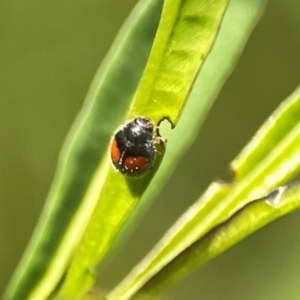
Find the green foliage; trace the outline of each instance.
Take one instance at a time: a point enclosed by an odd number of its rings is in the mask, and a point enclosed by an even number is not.
[[[71,257],[83,234],[98,200],[98,195],[105,179],[103,176],[94,180],[95,175],[102,166],[101,159],[107,156],[107,147],[112,133],[119,124],[123,122],[124,112],[128,107],[146,63],[155,34],[161,10],[161,1],[140,2],[124,25],[105,60],[97,73],[90,89],[85,103],[66,141],[61,154],[57,172],[43,212],[35,233],[25,254],[11,282],[6,295],[7,299],[22,299],[26,298],[39,299],[47,298],[62,278],[70,262]],[[127,57],[135,57],[134,62]],[[118,83],[122,77],[122,86]],[[106,169],[110,166],[106,162]],[[114,111],[113,115],[108,112]]]
[[[274,220],[296,209],[299,209],[300,189],[300,182],[298,181],[290,185],[278,188],[265,197],[255,200],[250,202],[238,211],[230,218],[212,230],[185,250],[170,263],[148,281],[139,292],[138,298],[147,299],[153,299],[170,287],[188,275],[194,270],[212,258],[218,255],[244,238]]]
[[[242,170],[250,170],[241,176],[238,167],[234,170],[238,176],[233,184],[229,185],[213,182],[201,198],[184,213],[146,257],[135,268],[114,291],[109,294],[109,299],[122,299],[131,298],[148,281],[153,278],[141,291],[149,299],[189,273],[194,269],[268,223],[285,214],[300,208],[300,181],[288,186],[280,187],[268,195],[258,199],[260,195],[265,195],[277,186],[288,182],[300,172],[300,123],[298,118],[300,111],[300,89],[298,89],[274,112],[249,143],[234,162],[235,166],[242,166]],[[273,147],[265,147],[265,141],[269,137]],[[153,276],[158,273],[157,277]]]
[[[38,228],[23,260],[7,292],[7,298],[20,299],[27,297],[34,299],[42,299],[48,297],[54,290],[64,275],[64,280],[56,298],[64,299],[80,297],[93,284],[94,278],[93,269],[106,255],[119,232],[151,180],[163,156],[164,149],[159,149],[153,170],[141,178],[132,179],[115,172],[111,165],[106,149],[113,131],[125,116],[126,106],[134,98],[128,113],[129,118],[139,115],[145,115],[156,122],[166,116],[176,123],[196,75],[214,40],[228,0],[209,1],[201,3],[194,0],[186,1],[165,1],[158,30],[146,69],[134,97],[134,93],[151,44],[161,10],[160,1],[144,1],[139,4],[125,25],[108,58],[98,73],[88,94],[86,102],[72,130],[61,155],[59,168]],[[118,78],[123,75],[129,78],[119,85]],[[132,58],[137,56],[141,57],[132,64]],[[113,109],[114,113],[113,119],[108,112]]]
[[[210,49],[215,37],[227,3],[223,0],[214,1],[214,3],[206,2],[197,5],[195,0],[188,1],[165,1],[160,22],[147,65],[128,114],[128,119],[138,115],[144,115],[157,122],[166,116],[175,122],[186,100],[189,91],[204,58]],[[158,149],[157,154],[157,161],[153,171],[143,177],[134,179],[125,177],[112,169],[108,157],[104,158],[104,169],[100,168],[98,173],[95,177],[95,185],[99,189],[99,184],[105,176],[105,182],[99,194],[98,202],[90,219],[85,233],[69,269],[62,287],[59,292],[58,299],[73,299],[85,293],[94,282],[93,266],[97,265],[105,256],[112,244],[118,232],[122,229],[123,225],[148,185],[161,160],[164,149]],[[194,42],[192,48],[189,42],[193,37]],[[202,18],[207,22],[201,22]],[[199,32],[196,36],[195,31]]]
[[[196,75],[206,56],[211,47],[225,9],[228,2],[227,0],[205,1],[201,1],[189,0],[185,1],[175,0],[165,0],[160,23],[149,60],[144,73],[133,104],[129,112],[129,117],[140,115],[150,116],[155,122],[159,122],[162,118],[167,117],[171,120],[173,124],[176,124],[181,111]]]
[[[232,0],[223,18],[227,5],[227,0],[165,0],[162,8],[162,2],[143,0],[138,4],[120,32],[108,56],[96,75],[84,105],[74,125],[62,151],[56,176],[39,223],[28,249],[6,293],[6,299],[46,299],[51,296],[56,299],[72,299],[81,298],[95,282],[95,266],[102,267],[107,257],[126,234],[129,228],[147,205],[161,189],[187,147],[193,141],[207,113],[224,82],[232,70],[245,44],[265,5],[265,1]],[[300,171],[300,125],[298,116],[300,112],[300,90],[296,90],[269,118],[231,165],[236,177],[232,184],[212,183],[204,194],[177,221],[154,248],[118,286],[107,295],[107,299],[154,298],[198,267],[271,221],[298,208],[300,204],[299,183],[288,184]],[[127,178],[113,169],[107,150],[114,130],[125,121],[141,115],[149,117],[157,124],[166,117],[176,127],[170,135],[166,150],[162,145],[158,146],[154,167],[144,176],[137,178]]]

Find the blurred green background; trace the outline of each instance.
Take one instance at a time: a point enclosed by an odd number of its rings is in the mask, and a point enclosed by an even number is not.
[[[41,1],[1,0],[0,5],[0,188],[1,195],[0,206],[0,291],[1,295],[21,256],[37,221],[53,177],[61,145],[82,103],[93,76],[121,25],[136,1],[131,0]],[[218,178],[230,180],[227,166],[260,125],[285,97],[293,91],[300,81],[300,0],[271,0],[268,5],[265,13],[250,39],[245,51],[234,73],[228,81],[208,117],[196,142],[179,164],[176,172],[125,245],[113,258],[103,274],[99,278],[99,286],[107,290],[118,282],[139,259],[146,253],[177,218],[202,192],[211,181]],[[212,261],[167,292],[165,299],[202,299],[207,300],[264,299],[300,299],[300,286],[298,280],[300,273],[300,213],[295,213],[268,226]]]

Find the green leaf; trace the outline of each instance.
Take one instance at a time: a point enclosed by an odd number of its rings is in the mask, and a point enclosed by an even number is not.
[[[174,267],[173,262],[163,271],[143,291],[152,294],[161,283],[159,278],[164,274],[166,280],[176,281],[175,278],[170,279],[177,270],[180,275],[189,273],[197,265],[198,266],[274,219],[300,207],[300,193],[299,183],[293,184],[289,187],[281,187],[265,196],[269,192],[276,187],[289,181],[299,174],[300,168],[300,123],[299,119],[300,109],[300,88],[298,88],[269,118],[241,153],[237,160],[245,163],[244,167],[249,169],[248,162],[252,167],[252,171],[242,177],[236,168],[237,179],[233,184],[227,185],[220,183],[212,183],[204,194],[194,205],[189,208],[153,249],[117,287],[114,291],[109,294],[108,299],[122,299],[133,295],[154,276],[174,259]],[[265,149],[265,139],[271,135],[276,142],[271,149]],[[252,158],[254,152],[260,153],[255,161],[246,157]],[[285,116],[284,132],[282,132],[282,116]],[[193,262],[189,261],[190,250]],[[200,257],[194,258],[196,252]]]
[[[166,1],[155,44],[151,53],[148,66],[134,97],[134,93],[148,54],[161,9],[161,1],[141,1],[123,28],[109,56],[95,78],[87,97],[87,101],[81,112],[79,117],[73,128],[62,153],[57,174],[38,227],[25,256],[11,283],[6,295],[10,299],[45,299],[51,294],[63,278],[62,287],[58,293],[58,298],[73,299],[84,293],[93,282],[93,267],[106,257],[116,237],[154,175],[163,156],[164,149],[159,149],[154,167],[148,174],[140,178],[127,178],[114,170],[107,154],[107,148],[114,129],[123,122],[129,102],[135,98],[127,114],[128,118],[145,115],[157,123],[161,117],[169,116],[176,123],[195,77],[215,38],[227,1],[223,0],[202,2],[187,0],[189,1]],[[176,95],[178,79],[184,79],[184,89]],[[181,72],[170,69],[178,61],[181,65]],[[189,46],[191,39],[198,48]]]
[[[209,260],[223,252],[246,237],[269,223],[286,214],[300,208],[300,182],[298,181],[290,185],[281,187],[273,191],[268,195],[262,198],[250,202],[239,210],[230,218],[206,234],[204,237],[197,241],[185,250],[146,283],[140,291],[139,299],[155,299],[155,297],[188,275],[197,268]]]
[[[145,206],[154,195],[158,194],[163,183],[170,177],[178,162],[183,158],[185,150],[191,145],[198,135],[202,124],[208,112],[226,80],[234,69],[239,57],[252,30],[261,15],[266,2],[267,1],[263,0],[253,3],[246,0],[231,0],[215,43],[196,80],[179,122],[175,129],[171,132],[168,144],[167,155],[165,156],[161,166],[143,197],[141,202]]]
[[[144,115],[151,118],[156,124],[166,116],[175,123],[182,109],[197,73],[205,56],[210,49],[215,38],[220,23],[227,4],[226,0],[199,3],[194,0],[186,1],[165,1],[160,23],[148,63],[128,114],[128,118],[134,117],[138,115]],[[145,176],[133,179],[125,177],[113,170],[108,159],[104,160],[104,169],[99,171],[98,179],[107,170],[106,180],[99,195],[99,200],[91,218],[85,234],[76,253],[62,287],[58,295],[59,299],[72,299],[84,294],[94,282],[93,267],[103,260],[115,241],[117,235],[123,228],[129,216],[149,184],[164,154],[164,148],[160,147],[157,152],[157,159],[153,169]],[[185,88],[177,92],[179,80],[184,82]],[[176,70],[170,67],[177,64],[182,64],[180,69]],[[190,46],[190,40],[194,41],[195,48]],[[202,18],[207,22],[200,22]],[[184,59],[180,56],[184,53]],[[202,31],[205,35],[205,41],[203,36]]]
[[[276,110],[258,132],[236,161],[244,162],[243,170],[250,170],[241,175],[238,169],[234,170],[237,175],[237,180],[231,185],[213,183],[206,192],[176,223],[143,261],[125,279],[107,298],[111,299],[120,299],[131,297],[140,288],[155,274],[185,249],[202,237],[219,224],[227,220],[241,208],[254,199],[261,197],[274,188],[289,181],[299,173],[300,165],[300,145],[299,141],[300,127],[299,119],[300,105],[300,90],[298,90]],[[265,148],[266,138],[272,136],[272,148]],[[251,153],[256,153],[255,161]],[[283,115],[285,122],[282,127]],[[248,165],[247,157],[251,158]]]
[[[161,20],[150,57],[143,77],[139,87],[133,104],[129,112],[129,116],[132,117],[136,115],[138,110],[140,115],[150,116],[157,123],[166,116],[173,124],[177,123],[178,119],[186,100],[192,84],[198,71],[211,47],[225,9],[228,2],[227,0],[201,1],[191,0],[165,0]]]
[[[262,202],[252,200],[267,193],[274,188],[294,178],[300,172],[300,122],[298,117],[300,113],[300,87],[274,112],[242,152],[237,161],[245,161],[245,166],[250,163],[253,170],[243,177],[239,175],[239,169],[235,170],[238,179],[231,185],[226,185],[218,183],[213,183],[196,203],[188,209],[150,253],[118,287],[109,295],[109,299],[122,299],[118,297],[130,294],[131,296],[159,271],[166,265],[194,243],[199,240],[199,247],[202,252],[198,266],[228,247],[272,220],[295,209],[300,207],[299,185],[293,185],[291,191],[285,187],[281,187],[262,199],[266,201],[259,205],[254,204],[255,215],[252,209],[243,209],[251,203]],[[228,221],[232,226],[216,228],[220,235],[204,237],[217,226],[230,219],[236,220],[235,215],[239,221]],[[266,136],[270,135],[272,131],[275,142],[271,150],[264,148]],[[252,152],[262,153],[255,161],[247,159]],[[281,126],[282,116],[285,116],[286,124],[284,134]],[[253,225],[244,227],[239,222],[246,224],[250,220]],[[238,213],[242,208],[242,217]],[[209,247],[214,244],[214,251]],[[183,257],[181,261],[187,259]]]
[[[156,1],[141,1],[136,7],[124,25],[106,58],[96,75],[88,93],[85,103],[63,147],[54,181],[38,225],[23,258],[14,275],[6,292],[6,299],[46,299],[56,286],[64,274],[76,247],[85,230],[91,214],[98,200],[98,192],[102,185],[105,178],[94,178],[103,157],[107,155],[107,149],[112,133],[119,124],[123,122],[124,114],[134,94],[148,58],[158,24],[162,6],[160,0]],[[98,186],[91,186],[91,182]],[[135,56],[134,62],[130,59]]]

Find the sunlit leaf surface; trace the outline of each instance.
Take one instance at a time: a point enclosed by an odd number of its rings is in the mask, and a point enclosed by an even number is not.
[[[73,299],[83,294],[92,284],[94,279],[93,268],[105,258],[118,234],[157,170],[163,156],[164,148],[158,148],[157,157],[153,169],[141,178],[128,178],[115,171],[111,164],[107,149],[111,137],[115,129],[127,119],[140,115],[145,115],[157,123],[161,117],[168,117],[176,123],[196,75],[212,45],[228,0],[208,1],[199,2],[194,0],[186,1],[165,1],[161,20],[148,65],[142,78],[141,85],[137,86],[152,44],[161,11],[161,1],[141,1],[138,5],[125,25],[108,57],[96,77],[87,96],[87,100],[71,132],[61,155],[59,168],[45,209],[38,228],[23,260],[7,292],[7,297],[11,299],[45,299],[56,287],[64,274],[64,280],[56,298]]]

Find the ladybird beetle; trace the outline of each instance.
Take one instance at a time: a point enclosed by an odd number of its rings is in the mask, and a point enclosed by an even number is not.
[[[143,174],[152,168],[155,155],[155,149],[156,137],[154,137],[154,124],[149,118],[143,117],[138,117],[133,120],[126,123],[117,130],[112,140],[110,151],[112,161],[115,168],[125,175],[130,176],[138,176]]]

